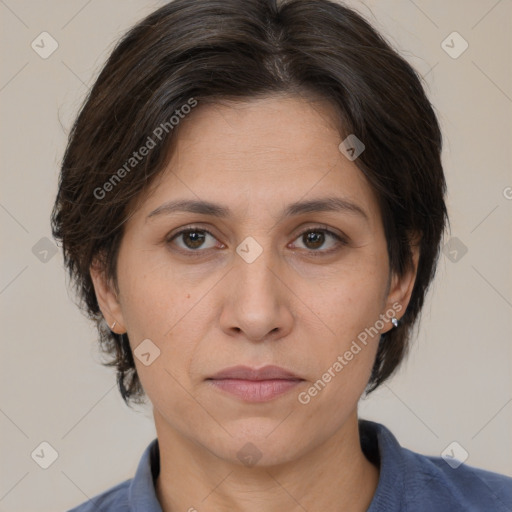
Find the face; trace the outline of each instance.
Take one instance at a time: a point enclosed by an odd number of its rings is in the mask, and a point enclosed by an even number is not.
[[[328,106],[282,95],[235,104],[200,105],[183,121],[171,160],[150,194],[127,221],[118,259],[118,295],[93,270],[92,274],[98,298],[107,322],[116,321],[116,332],[127,332],[135,357],[138,375],[153,406],[158,428],[166,429],[225,460],[236,461],[240,448],[251,441],[262,454],[262,463],[273,464],[292,460],[330,438],[352,416],[369,378],[381,332],[392,329],[391,317],[405,310],[415,276],[399,279],[389,275],[386,240],[376,198],[361,171],[338,148],[341,140]],[[270,365],[281,368],[259,373],[233,367],[243,366],[256,371]],[[185,201],[212,203],[208,207],[203,204],[187,209]]]

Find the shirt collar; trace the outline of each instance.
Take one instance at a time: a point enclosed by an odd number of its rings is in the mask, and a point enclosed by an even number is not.
[[[155,485],[156,479],[160,471],[159,446],[158,439],[154,439],[145,450],[142,456],[129,488],[129,506],[131,512],[162,512],[161,507],[156,495]]]
[[[406,463],[403,453],[403,449],[391,431],[381,424],[367,420],[359,419],[359,425],[360,439],[363,452],[368,459],[378,465],[380,469],[378,485],[373,498],[367,512],[377,512],[391,510],[401,510],[404,505],[405,491],[405,482],[402,477],[406,470]]]

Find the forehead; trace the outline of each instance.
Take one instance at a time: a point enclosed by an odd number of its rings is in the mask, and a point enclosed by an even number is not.
[[[307,101],[300,96],[279,95],[239,102],[230,101],[200,104],[184,122],[180,127],[177,150],[174,154],[174,164],[188,156],[197,161],[202,157],[206,160],[210,157],[216,158],[209,163],[216,167],[222,167],[229,171],[253,171],[275,175],[280,167],[285,171],[307,165],[303,158],[308,153],[311,160],[319,158],[322,152],[324,165],[334,164],[333,159],[339,157],[338,151],[325,153],[325,146],[334,140],[336,142],[340,137],[335,127],[335,119],[326,103]]]
[[[328,196],[339,196],[360,205],[374,222],[379,215],[377,199],[361,170],[341,153],[338,147],[342,140],[333,108],[326,102],[311,102],[297,96],[274,96],[239,102],[200,103],[180,124],[168,164],[154,185],[151,193],[142,208],[146,215],[164,201],[179,198],[208,201],[228,205],[230,210],[254,214],[263,209],[270,212],[280,210],[286,204]]]

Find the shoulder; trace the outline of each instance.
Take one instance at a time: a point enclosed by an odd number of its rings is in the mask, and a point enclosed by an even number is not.
[[[70,510],[67,512],[96,512],[100,511],[105,512],[115,512],[128,510],[129,504],[129,500],[128,496],[130,485],[133,479],[129,479],[103,492]]]
[[[512,512],[512,477],[471,466],[452,459],[445,459],[439,456],[424,455],[401,446],[393,434],[384,425],[366,420],[360,420],[361,443],[364,453],[372,462],[380,464],[379,483],[373,500],[368,512],[379,512],[391,510],[403,512],[463,512]]]
[[[124,512],[128,510],[147,512],[161,512],[161,508],[155,493],[154,482],[160,470],[160,452],[158,444],[158,439],[154,439],[146,448],[140,460],[134,477],[127,480],[90,499],[67,512]]]
[[[162,512],[155,492],[154,485],[155,479],[159,472],[159,452],[158,439],[154,439],[146,448],[141,458],[134,476],[97,495],[67,512],[124,512],[128,510],[144,512]]]
[[[429,510],[472,511],[481,511],[508,512],[512,511],[512,478],[501,474],[485,470],[464,464],[454,467],[450,466],[442,457],[423,455],[404,448],[403,453],[406,464],[406,484],[410,491],[408,499],[411,510],[423,510],[425,503],[429,503]]]

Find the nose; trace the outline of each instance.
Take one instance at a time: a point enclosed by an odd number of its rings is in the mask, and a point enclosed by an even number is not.
[[[284,272],[279,263],[272,257],[270,249],[265,249],[256,260],[249,263],[241,258],[235,263],[234,268],[226,275],[224,301],[220,318],[220,326],[228,335],[256,342],[275,340],[287,335],[292,328],[294,317],[291,310],[292,298],[292,293],[286,285]]]

